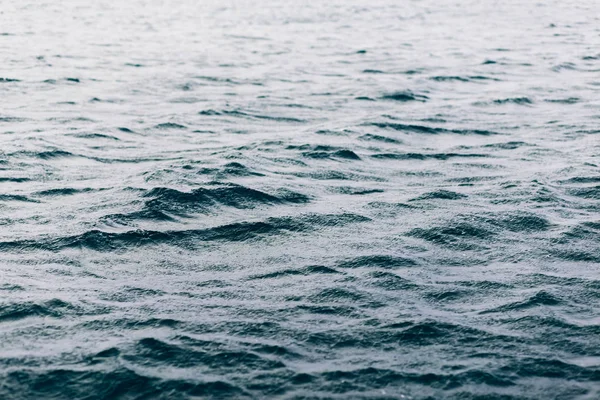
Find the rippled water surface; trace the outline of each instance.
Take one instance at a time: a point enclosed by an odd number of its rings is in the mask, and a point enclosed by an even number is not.
[[[271,0],[177,1],[143,0],[121,1],[0,1],[0,399],[164,399],[213,398],[352,399],[598,399],[600,392],[600,7],[596,1],[431,1],[355,0],[313,1]]]

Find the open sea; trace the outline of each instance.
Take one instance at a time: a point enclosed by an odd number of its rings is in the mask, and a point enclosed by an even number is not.
[[[434,400],[600,399],[600,3],[596,0],[253,0],[22,0],[0,0],[0,400],[274,399],[379,399]]]

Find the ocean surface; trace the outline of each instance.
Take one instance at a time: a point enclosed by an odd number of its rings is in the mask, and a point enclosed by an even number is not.
[[[571,1],[293,0],[124,0],[0,1],[0,399],[600,399],[600,4],[595,0]]]

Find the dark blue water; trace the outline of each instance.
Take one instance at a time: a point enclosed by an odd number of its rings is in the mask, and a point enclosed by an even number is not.
[[[51,0],[1,3],[0,26],[0,398],[5,399],[549,399],[598,399],[600,392],[600,10],[597,1],[440,1],[346,0],[308,2],[285,0],[168,1],[150,0],[88,2]]]

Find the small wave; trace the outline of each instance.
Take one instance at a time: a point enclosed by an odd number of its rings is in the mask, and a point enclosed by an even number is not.
[[[448,390],[453,390],[474,385],[485,385],[493,387],[508,387],[516,385],[512,380],[476,369],[472,369],[452,374],[419,373],[415,372],[401,372],[392,370],[371,367],[355,370],[336,370],[322,373],[316,378],[336,384],[330,387],[324,386],[330,391],[346,393],[351,389],[380,389],[385,392],[392,384],[402,383],[406,385],[415,384],[437,389]],[[460,396],[456,398],[479,398],[468,395]],[[408,396],[380,397],[376,398],[403,398]],[[353,383],[341,386],[339,382]],[[497,398],[493,396],[489,398]]]
[[[70,313],[79,311],[79,309],[71,304],[58,299],[54,299],[42,303],[26,302],[0,305],[0,322],[18,320],[30,317],[52,317],[57,318],[62,316],[66,313]]]
[[[226,163],[221,169],[214,171],[217,173],[217,177],[228,176],[236,176],[240,177],[247,176],[264,176],[264,174],[259,173],[252,170],[246,166],[240,163],[236,162]]]
[[[243,85],[264,86],[263,82],[259,80],[247,79],[237,79],[221,77],[209,76],[195,76],[194,78],[208,82],[212,85],[217,84],[225,84],[226,86],[239,85]]]
[[[469,82],[470,80],[469,78],[458,76],[435,76],[428,79],[441,82],[455,81],[462,82]]]
[[[280,361],[272,360],[265,358],[251,352],[241,351],[225,351],[207,352],[181,345],[169,343],[153,338],[145,338],[137,342],[134,354],[125,354],[121,357],[131,362],[143,365],[153,364],[160,365],[169,365],[180,368],[187,368],[201,365],[209,367],[214,370],[220,370],[235,369],[236,371],[269,370],[283,368],[285,365]]]
[[[566,62],[553,66],[551,69],[552,71],[557,72],[561,72],[565,70],[575,70],[576,68],[576,64],[570,62]]]
[[[482,146],[485,148],[492,148],[504,150],[514,150],[521,147],[527,146],[531,146],[531,145],[525,142],[519,141],[508,141],[510,142],[496,143],[489,144]]]
[[[285,269],[287,270],[277,271],[271,273],[255,275],[252,276],[248,279],[255,280],[281,278],[291,276],[305,275],[305,272],[301,270],[291,269]]]
[[[216,206],[227,206],[242,209],[255,207],[261,205],[291,203],[299,204],[309,202],[309,197],[305,195],[285,189],[280,189],[276,195],[271,194],[240,185],[214,183],[209,186],[196,189],[189,192],[184,192],[174,189],[161,187],[152,189],[144,194],[144,198],[151,198],[145,202],[144,208],[139,215],[143,216],[146,211],[150,215],[157,213],[168,213],[178,215],[187,215],[193,213],[205,213]],[[239,173],[240,168],[230,167]]]
[[[554,249],[549,250],[549,254],[559,259],[571,262],[579,262],[600,263],[600,256],[596,250],[592,252],[583,250],[563,249],[558,249],[554,248]]]
[[[386,179],[378,176],[359,174],[355,173],[345,172],[334,170],[318,170],[315,172],[311,172],[307,173],[301,172],[297,173],[293,173],[294,176],[305,178],[305,177],[317,180],[330,180],[353,181],[369,181],[382,182]]]
[[[27,157],[36,158],[44,160],[49,160],[54,159],[75,157],[76,155],[70,152],[57,149],[52,150],[44,151],[37,152],[33,151],[21,151],[9,154],[9,156],[14,157]]]
[[[366,134],[359,137],[359,139],[366,141],[373,141],[386,143],[395,144],[400,144],[404,143],[402,141],[397,139],[379,135],[370,134]]]
[[[0,116],[0,122],[10,122],[8,123],[22,122],[26,120],[26,119],[18,117],[8,116]]]
[[[358,311],[356,307],[345,305],[338,304],[332,303],[334,304],[322,305],[315,305],[303,304],[296,307],[294,309],[302,314],[308,313],[312,314],[332,316],[352,318],[359,318],[363,315]],[[318,337],[320,335],[311,335],[308,341],[319,341],[323,339]]]
[[[342,262],[337,265],[340,268],[381,268],[388,269],[408,267],[412,267],[417,265],[416,261],[412,259],[404,257],[385,255],[372,255],[368,256],[361,256]]]
[[[544,101],[549,103],[566,104],[575,104],[580,102],[581,100],[580,98],[574,97],[568,97],[570,98],[554,99],[545,99]]]
[[[318,274],[337,274],[341,273],[333,268],[317,265],[312,265],[314,266],[309,266],[302,269],[287,269],[264,274],[253,275],[248,279],[252,280],[261,279],[268,279],[281,278],[291,276]]]
[[[109,318],[111,319],[96,319],[87,321],[80,324],[79,327],[85,329],[96,330],[107,329],[115,327],[131,330],[144,330],[150,328],[176,328],[184,325],[181,321],[169,318],[159,318],[137,319]]]
[[[308,214],[297,217],[273,217],[259,222],[242,222],[229,224],[206,229],[176,230],[166,231],[144,230],[133,230],[119,233],[91,230],[79,235],[40,240],[25,240],[9,242],[0,242],[0,249],[16,251],[20,251],[36,249],[41,250],[58,251],[70,248],[85,248],[97,251],[111,251],[155,244],[164,244],[188,248],[194,248],[203,241],[226,241],[233,242],[246,241],[266,236],[274,236],[290,232],[303,232],[312,231],[326,227],[339,227],[354,223],[367,222],[369,218],[355,214],[346,213],[342,214]]]
[[[332,192],[336,193],[352,195],[365,195],[377,193],[382,193],[385,191],[382,189],[371,189],[363,188],[349,187],[346,186],[342,187],[336,187],[331,189]]]
[[[104,134],[94,133],[82,133],[78,134],[74,134],[70,136],[85,139],[107,139],[117,141],[121,140],[120,139],[114,136]]]
[[[541,291],[525,300],[508,304],[488,310],[480,312],[482,314],[504,312],[517,311],[536,307],[545,306],[555,306],[563,304],[562,300],[554,295],[546,291]]]
[[[425,102],[430,98],[428,96],[416,94],[411,91],[401,91],[387,94],[380,97],[385,100],[390,100],[402,102],[408,102],[412,101]]]
[[[90,393],[94,393],[94,397],[105,399],[130,398],[155,398],[157,393],[176,393],[191,397],[214,398],[251,398],[243,389],[223,381],[207,381],[203,382],[169,379],[162,379],[145,376],[123,367],[106,370],[90,369],[85,368],[71,369],[64,368],[47,370],[33,369],[24,369],[9,372],[5,378],[0,393],[6,398],[13,398],[14,393],[20,393],[23,398],[65,398],[65,393],[68,393],[68,398],[85,398],[90,397]]]
[[[315,134],[321,135],[332,136],[347,136],[347,134],[345,130],[344,131],[334,130],[325,129],[321,129],[316,131],[315,130]]]
[[[469,186],[474,184],[472,183],[483,182],[488,182],[497,180],[500,177],[496,176],[470,176],[466,177],[462,177],[452,178],[446,179],[446,182],[457,183],[460,185],[464,185]]]
[[[500,79],[484,76],[478,75],[473,76],[466,76],[468,77],[460,76],[434,76],[428,79],[439,82],[461,82],[486,81],[500,81]]]
[[[5,284],[0,284],[0,290],[11,292],[14,291],[23,291],[26,289],[25,288],[19,285],[4,283]]]
[[[216,116],[223,115],[223,113],[212,109],[208,109],[210,110],[205,110],[198,112],[199,115],[210,116]]]
[[[596,183],[600,183],[600,176],[576,176],[571,178],[559,181],[561,183],[579,184]]]
[[[515,318],[502,318],[503,323],[508,324],[517,329],[540,329],[538,328],[568,331],[572,334],[580,334],[586,331],[586,327],[573,324],[559,318],[548,316],[530,315],[526,315]],[[598,333],[597,327],[593,327],[593,332],[589,333]]]
[[[464,250],[472,250],[479,247],[469,241],[474,240],[478,241],[483,239],[487,239],[495,235],[494,230],[466,222],[459,222],[452,224],[431,228],[417,228],[413,229],[406,234],[409,236],[419,238],[432,243],[449,247],[453,247]]]
[[[199,112],[200,115],[211,116],[232,116],[237,117],[250,118],[273,121],[278,122],[301,123],[305,123],[306,121],[301,119],[289,117],[279,116],[275,116],[259,114],[255,114],[236,110],[229,111],[229,110],[218,111],[210,109],[211,110],[204,110]]]
[[[579,278],[558,276],[539,273],[529,274],[522,276],[522,278],[518,280],[519,285],[531,288],[535,288],[546,285],[556,285],[565,287],[578,285],[584,287],[592,288],[600,286],[600,281]]]
[[[0,201],[4,201],[27,202],[37,203],[38,201],[34,199],[32,199],[26,196],[22,195],[1,194],[0,195]]]
[[[535,214],[514,212],[502,216],[496,215],[471,215],[461,216],[454,221],[449,221],[447,225],[443,225],[432,228],[416,228],[408,232],[408,236],[417,237],[436,244],[453,247],[457,246],[466,250],[475,248],[475,242],[481,242],[488,241],[493,237],[506,232],[542,232],[547,230],[551,227],[551,223],[546,219]]]
[[[130,302],[145,298],[157,298],[161,296],[165,295],[165,292],[158,290],[145,288],[131,287],[122,287],[117,291],[107,295],[102,296],[102,300],[112,301],[117,302]]]
[[[371,157],[376,159],[391,160],[427,160],[431,159],[436,160],[446,160],[454,158],[485,158],[490,156],[486,154],[462,153],[436,153],[432,154],[414,153],[380,153],[371,155]]]
[[[567,193],[573,196],[582,198],[587,199],[592,199],[596,200],[600,199],[600,186],[595,186],[591,187],[586,187],[572,188],[568,189]]]
[[[36,156],[42,159],[46,160],[58,158],[65,158],[72,157],[76,156],[74,154],[67,151],[59,150],[54,150],[50,151],[40,152],[36,154],[33,155]]]
[[[338,150],[333,152],[317,151],[303,152],[302,154],[304,157],[318,159],[322,159],[339,158],[351,160],[360,160],[361,158],[354,152],[350,150],[344,149],[342,150]]]
[[[309,301],[319,304],[330,302],[353,302],[358,301],[364,299],[366,295],[361,293],[357,290],[353,289],[338,287],[333,287],[331,288],[324,289],[315,294],[308,297]]]
[[[426,193],[408,201],[431,200],[437,199],[442,200],[455,200],[462,199],[467,197],[466,195],[451,191],[445,190],[437,190],[437,191]]]
[[[451,340],[458,344],[459,343],[465,344],[482,341],[488,339],[494,338],[497,336],[482,330],[462,325],[432,320],[425,320],[411,324],[407,327],[401,326],[397,329],[392,330],[393,334],[389,339],[398,340],[407,345],[422,346],[432,345],[446,343]]]
[[[336,274],[340,273],[340,272],[333,268],[325,266],[319,265],[310,265],[312,266],[307,266],[305,269],[307,273],[324,274]]]
[[[414,68],[416,69],[412,69],[406,70],[400,73],[407,75],[415,75],[422,74],[425,70],[425,68]]]
[[[534,377],[540,377],[578,382],[598,382],[600,379],[600,370],[593,368],[587,368],[572,364],[553,358],[536,358],[528,357],[511,363],[505,366],[500,370],[503,372],[508,372],[517,376],[530,379]]]
[[[287,151],[288,150],[308,150],[316,152],[326,151],[327,152],[342,150],[345,148],[343,148],[338,146],[326,145],[310,145],[310,144],[292,145],[294,144],[286,146]]]
[[[516,97],[518,98],[514,98],[498,99],[493,101],[494,104],[502,105],[505,104],[527,105],[532,105],[533,101],[527,97]]]
[[[542,232],[547,230],[553,225],[545,218],[535,214],[524,212],[508,212],[503,215],[480,215],[471,219],[487,224],[500,230],[505,230],[513,232]]]
[[[252,114],[239,111],[224,111],[223,113],[226,115],[240,116],[273,121],[278,122],[304,123],[307,121],[300,119],[296,118],[279,116],[275,116],[256,114]]]
[[[458,129],[449,129],[437,127],[433,127],[424,125],[416,125],[396,123],[376,122],[370,124],[374,126],[385,129],[392,129],[398,131],[400,131],[429,134],[449,134],[472,135],[494,135],[498,133],[486,130]]]
[[[175,129],[186,129],[187,127],[183,125],[175,123],[167,122],[168,123],[163,123],[159,124],[154,127],[156,129],[164,130]]]
[[[438,290],[426,293],[425,292],[425,297],[431,301],[438,302],[447,302],[459,300],[463,300],[464,298],[472,296],[474,293],[473,291],[463,290],[453,290]]]
[[[405,291],[410,290],[414,290],[419,287],[412,282],[397,275],[389,272],[381,271],[374,271],[368,274],[369,284],[381,288],[385,290],[394,291],[402,290]]]
[[[475,75],[477,76],[469,76],[469,79],[477,81],[480,80],[488,81],[486,80],[497,81],[501,81],[501,79],[489,77],[487,76]]]
[[[0,182],[11,182],[18,183],[27,182],[31,180],[30,178],[20,177],[0,177]]]
[[[487,290],[510,289],[514,288],[514,285],[505,283],[487,280],[481,281],[459,281],[454,283],[464,286],[475,288],[478,290]]]

